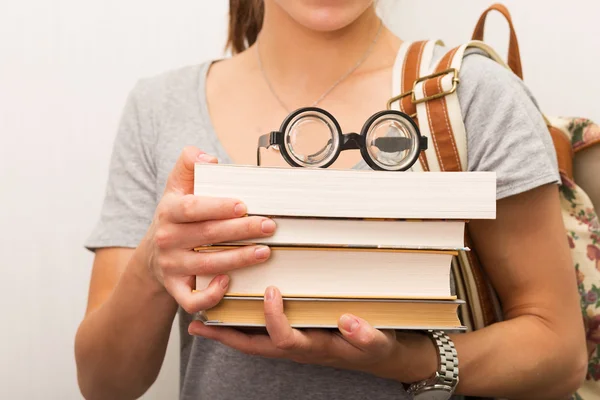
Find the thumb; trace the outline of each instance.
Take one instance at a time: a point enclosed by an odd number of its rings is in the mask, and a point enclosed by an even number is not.
[[[343,314],[338,322],[338,327],[345,340],[359,349],[372,354],[385,354],[393,349],[395,339],[394,331],[383,331],[373,328],[368,322],[361,318],[348,314]]]
[[[174,192],[182,194],[193,194],[194,188],[194,167],[196,162],[207,163],[217,163],[217,158],[205,153],[201,150],[193,146],[186,146],[182,151],[174,167],[171,171],[168,178],[165,189],[165,192]]]

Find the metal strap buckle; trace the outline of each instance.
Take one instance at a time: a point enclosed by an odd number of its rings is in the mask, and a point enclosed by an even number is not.
[[[417,104],[436,99],[452,94],[456,91],[459,83],[458,70],[455,68],[449,68],[449,69],[436,73],[418,78],[415,82],[412,90],[393,97],[388,100],[387,105],[387,109],[391,109],[391,106],[394,102],[399,101],[408,96],[411,96],[411,101],[413,104]],[[417,99],[415,93],[414,89],[417,84],[434,78],[446,75],[452,73],[453,77],[452,81],[453,83],[452,88],[444,92],[425,97],[422,99]],[[409,117],[415,118],[417,114],[414,114]]]
[[[449,69],[425,76],[418,78],[415,82],[413,87],[411,100],[414,104],[418,104],[443,97],[454,93],[457,89],[459,83],[458,70],[455,68],[449,68]],[[415,90],[416,85],[422,82],[442,76],[447,75],[451,73],[453,74],[452,82],[452,86],[449,90],[429,96],[427,96],[421,99],[417,99],[415,94]]]
[[[412,90],[393,97],[388,100],[387,103],[387,109],[390,110],[393,103],[397,101],[401,101],[404,98],[408,96],[412,95],[413,91]],[[416,113],[410,116],[410,117],[414,119],[416,117]]]

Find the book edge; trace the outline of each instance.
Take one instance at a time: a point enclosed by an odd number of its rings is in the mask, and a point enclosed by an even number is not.
[[[309,246],[304,244],[295,246],[282,246],[269,244],[272,250],[287,250],[320,251],[343,251],[386,252],[409,253],[434,254],[452,255],[456,256],[460,250],[430,249],[398,248],[400,247],[387,248],[377,247],[366,247],[350,246],[346,247],[342,246]],[[197,252],[216,250],[226,250],[233,249],[249,245],[250,244],[227,244],[206,245],[194,247],[193,250]]]
[[[412,326],[374,325],[374,329],[391,330],[442,330],[447,332],[456,331],[466,331],[466,326]],[[227,323],[224,323],[220,321],[212,320],[205,320],[207,321],[202,321],[205,325],[210,326],[237,327],[263,328],[267,325],[259,324]],[[291,328],[302,329],[338,329],[338,325],[302,324],[291,324]]]

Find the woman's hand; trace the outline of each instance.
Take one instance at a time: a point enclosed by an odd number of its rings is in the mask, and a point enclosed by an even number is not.
[[[232,199],[197,196],[193,193],[194,181],[194,166],[195,162],[216,163],[216,158],[206,154],[197,149],[188,147],[182,153],[170,175],[162,198],[157,207],[153,222],[136,255],[143,258],[143,263],[154,278],[155,288],[167,291],[186,312],[191,313],[210,308],[217,304],[226,292],[229,281],[227,271],[263,262],[270,256],[270,249],[265,246],[246,246],[231,250],[215,252],[194,252],[192,248],[203,245],[270,236],[275,230],[275,224],[271,219],[260,217],[245,217],[246,207],[242,202]],[[193,290],[196,275],[216,275],[208,287],[198,291]]]
[[[395,379],[401,378],[402,382],[415,382],[432,376],[437,367],[437,359],[432,342],[426,335],[377,330],[361,318],[347,314],[341,316],[338,322],[338,330],[325,330],[319,329],[299,330],[291,327],[283,311],[283,302],[281,294],[278,289],[271,287],[266,290],[264,301],[265,322],[268,334],[247,334],[233,328],[210,326],[194,320],[189,327],[189,333],[215,340],[244,353],[272,358],[286,358],[300,363],[313,364],[367,372],[384,378]],[[414,356],[420,359],[417,366],[408,371],[401,359]]]
[[[269,236],[275,231],[275,225],[272,220],[260,217],[244,217],[246,209],[242,202],[232,199],[203,197],[193,194],[194,162],[216,162],[215,158],[207,155],[196,149],[186,148],[171,173],[148,234],[139,249],[142,256],[159,291],[166,289],[186,312],[192,313],[213,307],[221,300],[226,291],[229,280],[226,273],[231,270],[263,262],[270,256],[270,248],[262,246],[247,246],[227,251],[195,253],[193,247],[209,244]],[[364,320],[352,315],[341,315],[338,330],[298,330],[291,327],[283,311],[283,302],[280,291],[270,287],[265,294],[265,316],[268,335],[260,334],[249,335],[230,328],[205,326],[201,321],[193,321],[189,327],[189,333],[216,340],[248,354],[290,359],[302,363],[308,363],[367,372],[383,377],[397,379],[400,375],[407,383],[432,376],[436,368],[435,350],[430,340],[424,335],[404,333],[398,335],[393,331],[382,331],[375,329]],[[203,274],[217,275],[207,288],[200,291],[193,291],[194,276]],[[399,357],[410,357],[418,353],[419,367],[406,372]]]

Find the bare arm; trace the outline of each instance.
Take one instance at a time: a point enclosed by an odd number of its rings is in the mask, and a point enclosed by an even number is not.
[[[270,254],[267,246],[249,246],[220,252],[196,253],[192,251],[194,246],[269,236],[274,232],[275,222],[263,217],[245,217],[245,206],[237,200],[201,197],[193,194],[193,179],[194,161],[217,162],[213,157],[202,157],[199,149],[187,148],[182,154],[169,178],[166,189],[148,231],[136,249],[110,248],[97,250],[92,273],[87,311],[76,335],[75,352],[80,390],[86,399],[107,399],[114,400],[139,398],[152,384],[158,375],[164,356],[173,320],[179,305],[189,314],[212,307],[220,301],[228,286],[227,271],[266,261]],[[216,275],[208,287],[194,292],[194,276],[203,274]]]
[[[460,381],[456,393],[473,396],[494,397],[513,399],[565,399],[580,386],[587,368],[586,345],[575,275],[571,260],[559,207],[557,188],[553,186],[544,186],[522,194],[498,201],[497,220],[471,222],[471,231],[481,260],[501,299],[506,320],[478,331],[452,336],[459,358]],[[403,381],[416,381],[431,376],[437,367],[432,345],[425,338],[420,342],[404,341],[398,354],[404,360],[415,360],[404,365],[399,359],[394,376]],[[427,362],[423,362],[423,354],[428,354]]]
[[[473,395],[484,394],[488,396],[496,394],[508,398],[545,398],[554,399],[566,397],[579,386],[585,375],[587,360],[585,338],[576,280],[559,206],[557,186],[544,186],[523,194],[499,201],[497,219],[493,221],[476,221],[471,227],[481,260],[501,299],[506,320],[475,333],[455,337],[462,367],[460,391]]]
[[[149,273],[147,266],[142,264],[132,249],[117,248],[99,249],[95,258],[90,286],[88,305],[85,317],[78,330],[75,344],[79,384],[85,399],[130,399],[139,397],[148,389],[155,380],[160,370],[164,357],[172,324],[177,308],[177,303]]]

